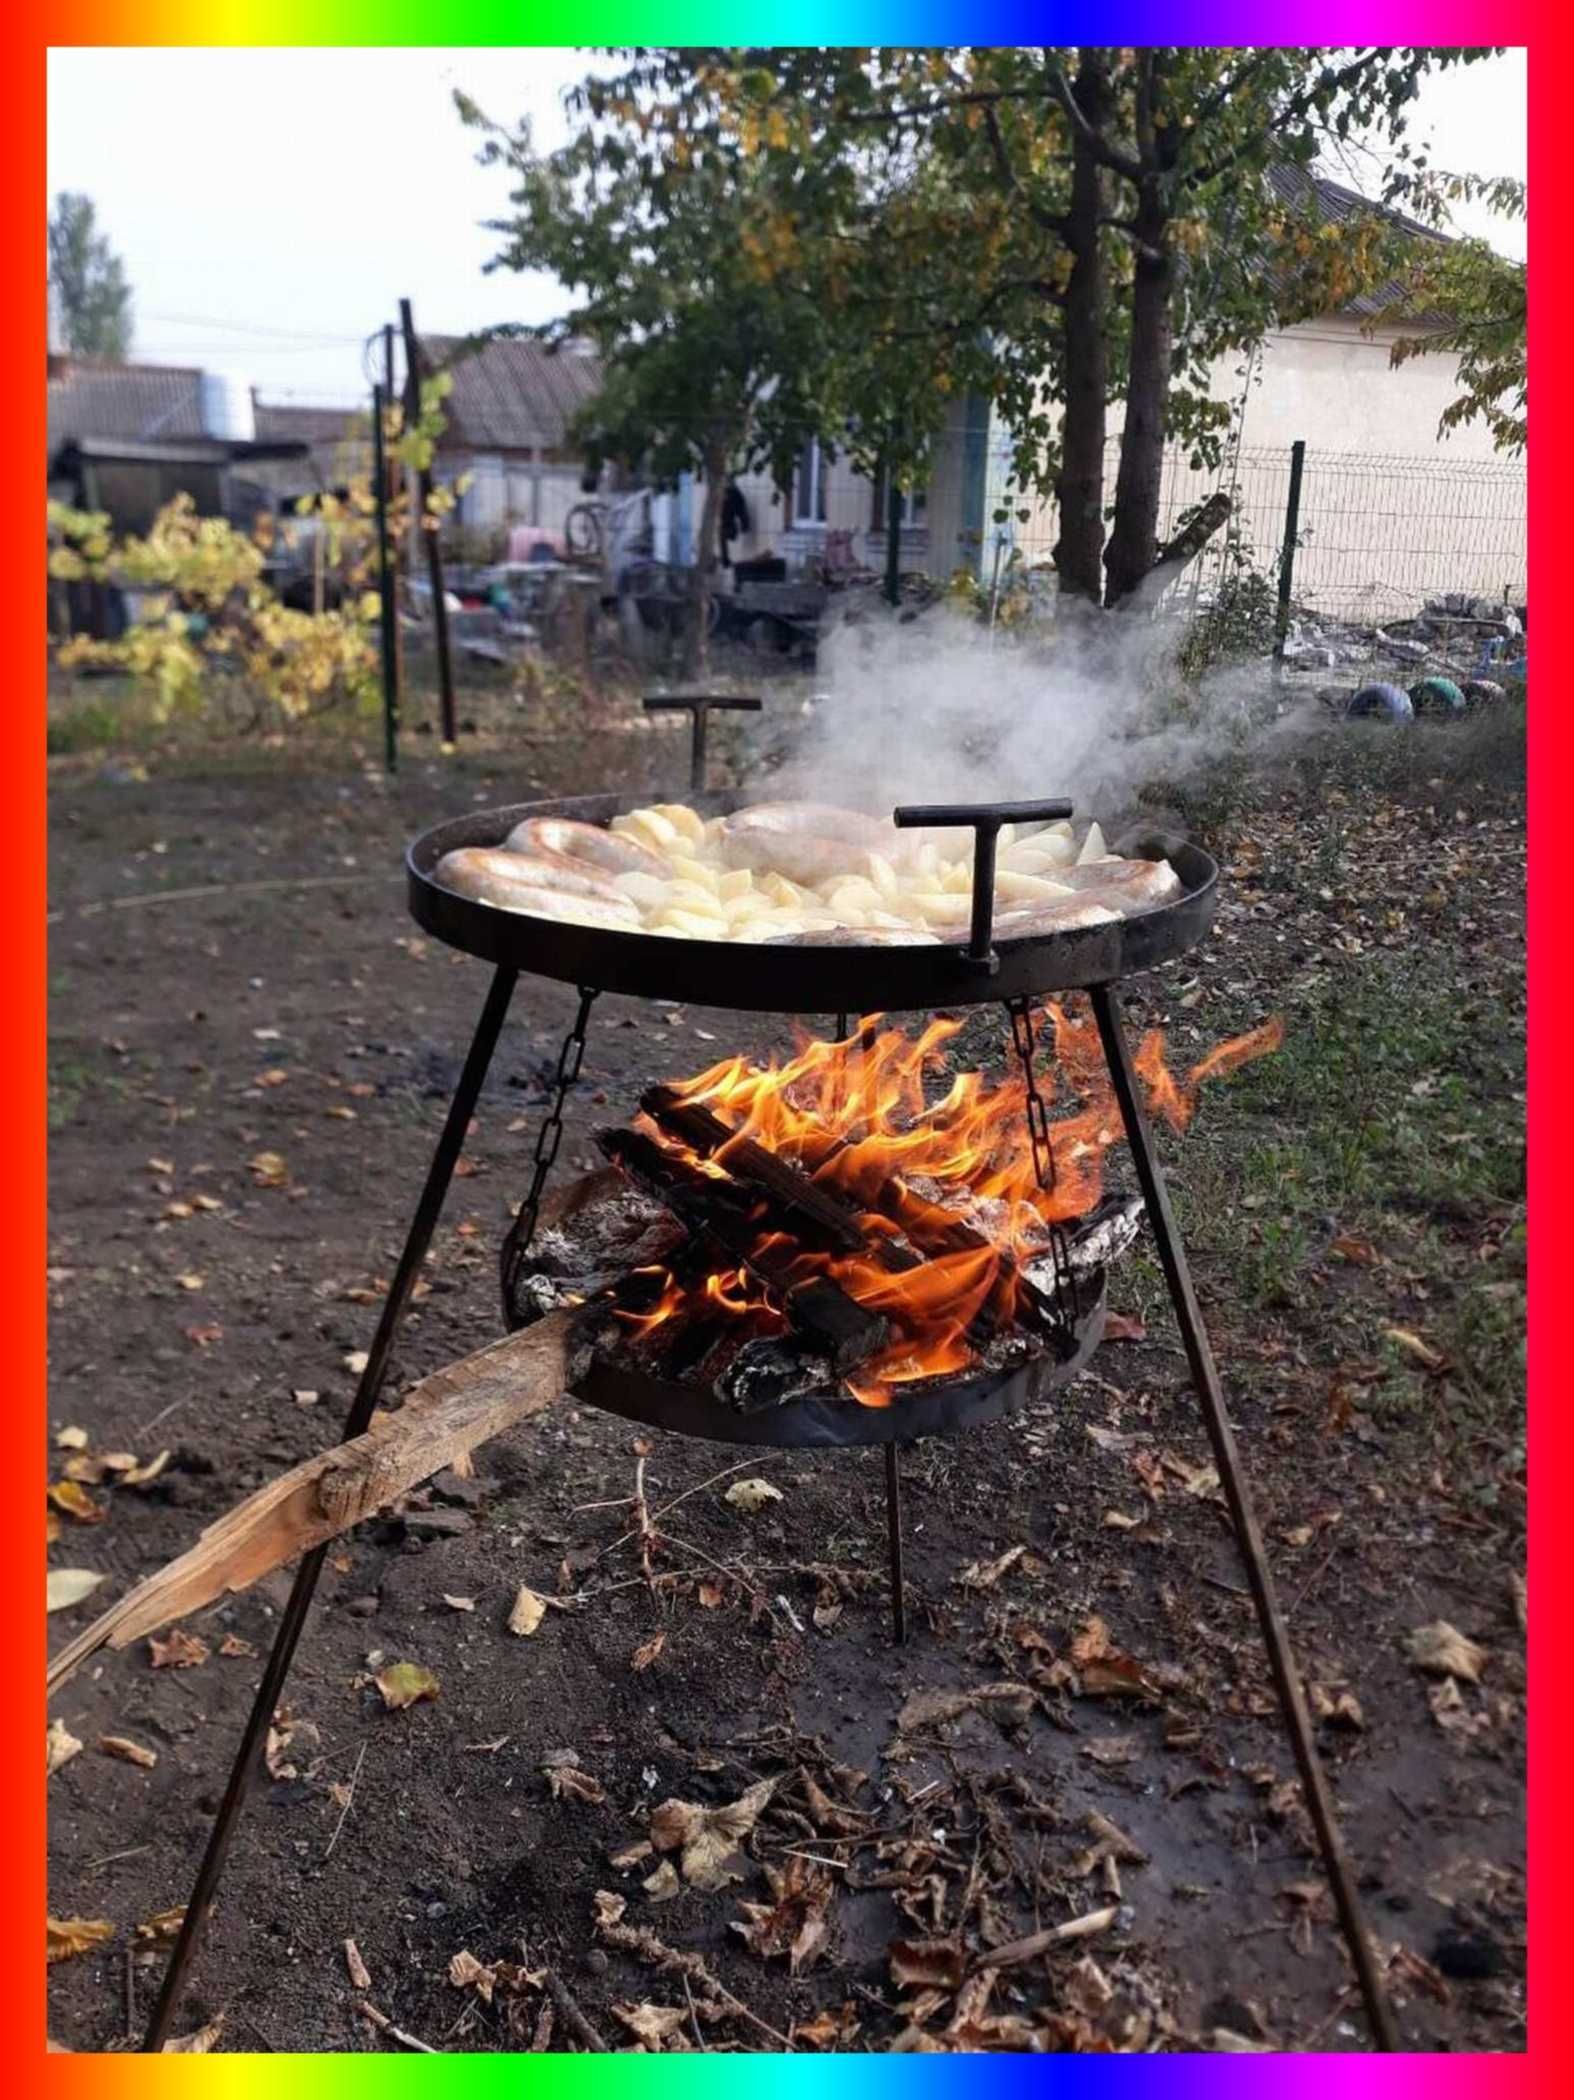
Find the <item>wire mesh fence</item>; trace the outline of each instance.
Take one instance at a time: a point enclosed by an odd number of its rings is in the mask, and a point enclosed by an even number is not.
[[[1330,623],[1370,627],[1420,614],[1426,605],[1451,593],[1517,606],[1525,604],[1527,551],[1526,476],[1522,463],[1452,459],[1441,447],[1436,454],[1384,455],[1340,451],[1307,443],[1292,572],[1296,613]],[[904,498],[899,567],[941,578],[971,566],[986,582],[1009,562],[1047,569],[1052,563],[1057,526],[1052,502],[1011,491],[1009,439],[994,428],[950,430],[927,489]],[[1230,520],[1187,571],[1173,603],[1175,611],[1205,611],[1248,569],[1277,580],[1285,548],[1292,448],[1231,448],[1215,467],[1195,467],[1180,446],[1165,454],[1159,518],[1160,543],[1170,541],[1192,512],[1217,490],[1231,496]],[[837,460],[800,474],[785,492],[762,481],[748,489],[753,528],[731,552],[746,562],[780,563],[787,574],[883,573],[887,552],[885,492]],[[1118,444],[1112,440],[1104,485],[1113,495]]]

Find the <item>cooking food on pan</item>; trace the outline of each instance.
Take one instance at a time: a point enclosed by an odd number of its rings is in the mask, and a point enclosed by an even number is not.
[[[436,864],[436,878],[444,887],[500,908],[571,923],[692,939],[878,946],[964,942],[969,936],[973,865],[970,839],[965,832],[899,831],[889,818],[818,803],[776,801],[710,819],[681,804],[656,804],[613,819],[608,828],[549,815],[524,819],[499,847],[464,847],[448,853]],[[1080,834],[1064,820],[1035,829],[1002,828],[996,854],[994,936],[1005,941],[1101,924],[1164,904],[1180,894],[1183,885],[1167,860],[1124,859],[1109,852],[1097,822]]]

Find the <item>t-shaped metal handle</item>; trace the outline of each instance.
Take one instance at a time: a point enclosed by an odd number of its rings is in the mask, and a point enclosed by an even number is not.
[[[759,696],[698,696],[662,695],[645,697],[642,704],[647,712],[689,711],[691,718],[691,791],[703,792],[706,786],[708,718],[713,710],[760,712],[763,706]]]
[[[971,929],[968,958],[992,971],[999,965],[992,944],[996,855],[999,829],[1006,824],[1052,822],[1070,818],[1073,807],[1071,800],[1057,799],[1028,802],[902,806],[892,813],[897,828],[932,828],[971,827],[975,834]]]

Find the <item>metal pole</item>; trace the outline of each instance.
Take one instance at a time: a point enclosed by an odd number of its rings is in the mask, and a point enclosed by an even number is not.
[[[893,1441],[885,1446],[888,1553],[892,1597],[893,1635],[896,1646],[905,1645],[907,1637],[901,1503],[900,1461],[898,1445]]]
[[[1297,540],[1301,490],[1306,448],[1304,439],[1292,443],[1289,487],[1286,507],[1284,543],[1281,555],[1273,656],[1276,667],[1282,667],[1289,620],[1294,563]]]
[[[1316,1749],[1304,1693],[1274,1589],[1257,1521],[1249,1497],[1224,1397],[1163,1178],[1142,1111],[1134,1069],[1110,985],[1093,985],[1090,999],[1189,1366],[1242,1557],[1283,1718],[1373,2037],[1381,2051],[1398,2049],[1398,2037],[1373,1948],[1367,1935],[1331,1795]]]
[[[425,549],[432,596],[434,631],[438,662],[442,742],[451,745],[456,741],[456,709],[441,547],[437,530],[427,528],[425,517],[432,486],[429,468],[416,469],[416,511],[411,528],[419,534]],[[399,303],[406,358],[406,425],[412,429],[419,417],[422,357],[414,326],[411,300],[403,298]]]
[[[385,475],[390,525],[390,563],[394,585],[394,642],[397,685],[401,695],[404,687],[405,657],[404,637],[398,614],[401,587],[400,554],[393,522],[397,509],[402,483],[401,466],[397,456],[388,449],[385,454]],[[394,331],[391,324],[384,324],[382,331],[383,349],[383,380],[385,408],[391,409],[398,397],[395,385]]]
[[[888,466],[886,479],[887,513],[886,561],[885,570],[885,594],[892,607],[900,603],[900,586],[902,493],[893,466]]]
[[[263,1754],[268,1730],[283,1690],[328,1549],[328,1541],[304,1554],[282,1616],[142,2044],[144,2053],[161,2052],[223,1870],[234,1829]],[[342,1441],[361,1434],[370,1423],[412,1287],[426,1255],[517,981],[517,971],[501,965],[495,974],[467,1054],[343,1432]]]
[[[380,383],[373,386],[373,473],[378,545],[382,676],[384,700],[385,769],[390,775],[397,771],[397,747],[399,703],[395,601],[390,562],[384,431],[385,394]]]

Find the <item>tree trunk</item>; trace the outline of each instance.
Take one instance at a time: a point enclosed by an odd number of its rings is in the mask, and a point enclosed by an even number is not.
[[[704,492],[691,581],[691,596],[682,670],[685,681],[704,676],[707,666],[707,647],[714,574],[719,563],[721,518],[728,476],[729,453],[725,443],[713,442],[707,445],[704,466]]]
[[[1160,69],[1156,54],[1148,53],[1138,89],[1136,124],[1139,156],[1144,166],[1131,230],[1135,251],[1130,352],[1125,419],[1121,441],[1114,520],[1106,556],[1106,604],[1113,606],[1131,597],[1153,566],[1158,556],[1158,522],[1173,341],[1174,260],[1169,244],[1171,208],[1164,179],[1172,156],[1164,143],[1164,130],[1155,123],[1155,92]]]
[[[1074,137],[1070,201],[1066,215],[1065,240],[1074,258],[1063,309],[1065,393],[1059,474],[1056,483],[1059,535],[1053,556],[1061,592],[1098,604],[1102,598],[1103,482],[1106,429],[1107,357],[1105,343],[1106,286],[1099,225],[1103,184],[1094,148],[1079,134]],[[1074,90],[1078,105],[1096,132],[1108,121],[1110,96],[1102,51],[1082,50]]]

